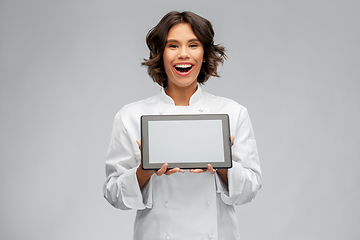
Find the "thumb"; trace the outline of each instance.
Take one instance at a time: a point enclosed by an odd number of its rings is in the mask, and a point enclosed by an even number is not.
[[[142,140],[138,139],[136,141],[138,145],[140,150],[141,150],[141,141]]]
[[[231,142],[231,146],[235,145],[234,144],[234,142],[235,136],[231,136],[230,138]]]

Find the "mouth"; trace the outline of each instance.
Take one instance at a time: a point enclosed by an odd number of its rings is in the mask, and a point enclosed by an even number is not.
[[[176,64],[174,67],[174,68],[177,73],[178,74],[182,76],[189,75],[192,70],[194,66],[194,65],[186,63],[187,64]]]

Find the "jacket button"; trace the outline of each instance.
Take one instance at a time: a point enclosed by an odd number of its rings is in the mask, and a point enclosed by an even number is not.
[[[168,206],[168,202],[164,202],[166,203],[164,205],[166,209]]]
[[[212,235],[210,233],[208,236],[209,239],[212,239]]]
[[[206,204],[208,206],[210,206],[211,202],[209,201],[207,201]]]
[[[171,239],[169,235],[167,235],[166,238],[166,240],[170,240]]]

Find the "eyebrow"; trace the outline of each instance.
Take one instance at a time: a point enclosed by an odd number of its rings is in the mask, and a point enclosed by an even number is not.
[[[168,38],[167,43],[172,42],[179,42],[177,40],[173,39],[169,39]],[[195,42],[193,41],[201,42],[196,38],[192,38],[194,39],[191,39],[187,42]]]

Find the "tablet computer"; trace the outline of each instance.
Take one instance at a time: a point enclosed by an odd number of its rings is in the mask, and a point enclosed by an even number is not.
[[[142,168],[148,170],[158,170],[164,163],[168,163],[168,168],[174,168],[178,167],[182,169],[207,168],[207,164],[211,164],[215,168],[232,168],[231,142],[230,138],[229,117],[227,114],[203,114],[189,115],[185,115],[143,115],[141,119],[141,160]]]

